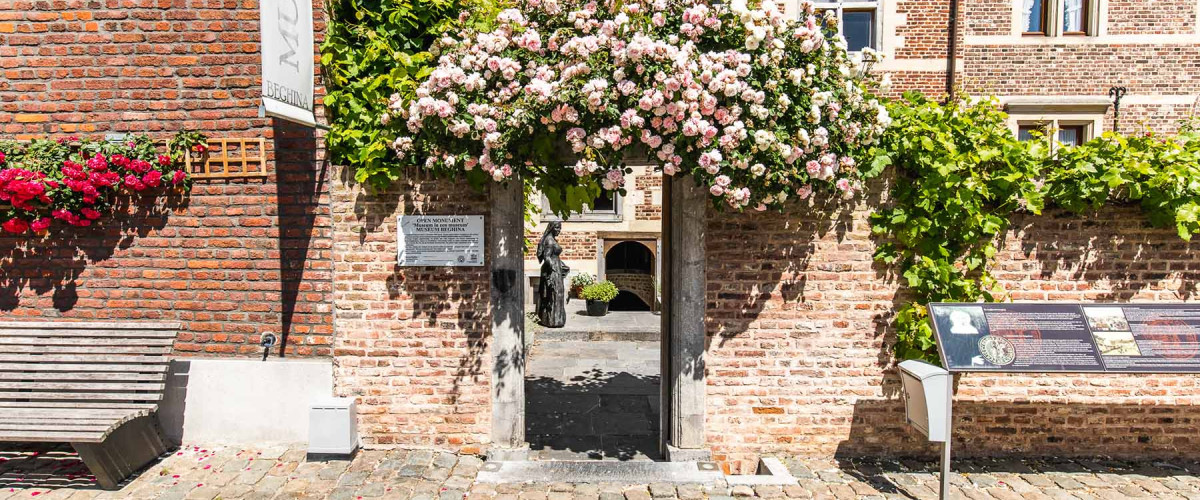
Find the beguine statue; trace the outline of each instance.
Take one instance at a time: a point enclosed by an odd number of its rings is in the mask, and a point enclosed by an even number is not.
[[[537,258],[541,264],[539,284],[537,294],[536,311],[539,323],[544,327],[553,328],[562,328],[566,322],[564,281],[570,269],[563,263],[560,257],[563,250],[555,238],[561,233],[561,222],[550,222],[538,245],[536,253]]]

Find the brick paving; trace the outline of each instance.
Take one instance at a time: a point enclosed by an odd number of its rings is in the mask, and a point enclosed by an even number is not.
[[[279,448],[259,450],[193,446],[177,450],[112,492],[99,490],[67,447],[6,445],[0,453],[0,499],[223,499],[329,499],[408,498],[430,500],[644,500],[677,499],[681,500],[750,498],[913,499],[937,498],[936,463],[883,460],[844,461],[797,459],[785,460],[800,484],[792,486],[754,486],[719,484],[571,484],[565,483],[487,484],[474,481],[484,463],[481,458],[426,450],[366,450],[349,460],[307,460],[302,450]],[[951,498],[1008,500],[1153,498],[1158,499],[1200,499],[1200,462],[1138,463],[1095,460],[963,460],[957,462]]]

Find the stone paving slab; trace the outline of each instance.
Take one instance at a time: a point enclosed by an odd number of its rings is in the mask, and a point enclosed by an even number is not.
[[[566,324],[561,328],[540,328],[537,337],[539,341],[612,341],[622,340],[645,341],[658,341],[661,328],[661,315],[647,311],[610,311],[608,315],[601,317],[587,316],[586,311],[586,301],[573,299],[566,304]]]
[[[928,499],[937,497],[937,463],[907,460],[819,460],[794,458],[783,461],[799,485],[733,485],[722,479],[690,484],[605,482],[573,484],[551,480],[518,484],[495,484],[476,480],[485,463],[480,457],[427,450],[362,450],[351,460],[309,460],[303,450],[283,448],[252,450],[224,447],[188,446],[172,452],[123,484],[119,491],[101,491],[68,446],[0,443],[0,500],[25,499],[166,499],[170,500],[295,499],[355,500],[381,498],[436,500],[597,500],[804,499]],[[1200,499],[1200,462],[1127,462],[1104,460],[957,460],[950,498],[1014,500],[1069,499]]]

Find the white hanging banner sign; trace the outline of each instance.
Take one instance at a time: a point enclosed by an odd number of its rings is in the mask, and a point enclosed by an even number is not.
[[[314,105],[314,61],[313,50],[314,42],[311,0],[260,0],[260,29],[262,68],[262,98],[265,114],[309,126],[315,126]]]

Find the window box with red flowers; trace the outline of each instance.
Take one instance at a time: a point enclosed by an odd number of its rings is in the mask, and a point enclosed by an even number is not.
[[[145,136],[136,136],[119,142],[81,141],[70,138],[55,140],[39,139],[28,142],[0,141],[0,230],[7,235],[44,236],[58,228],[70,226],[89,226],[112,210],[115,201],[122,196],[142,197],[163,195],[173,189],[186,189],[190,179],[183,167],[183,151],[204,143],[204,137],[191,131],[178,135],[168,143],[167,154],[162,154],[154,141]]]

